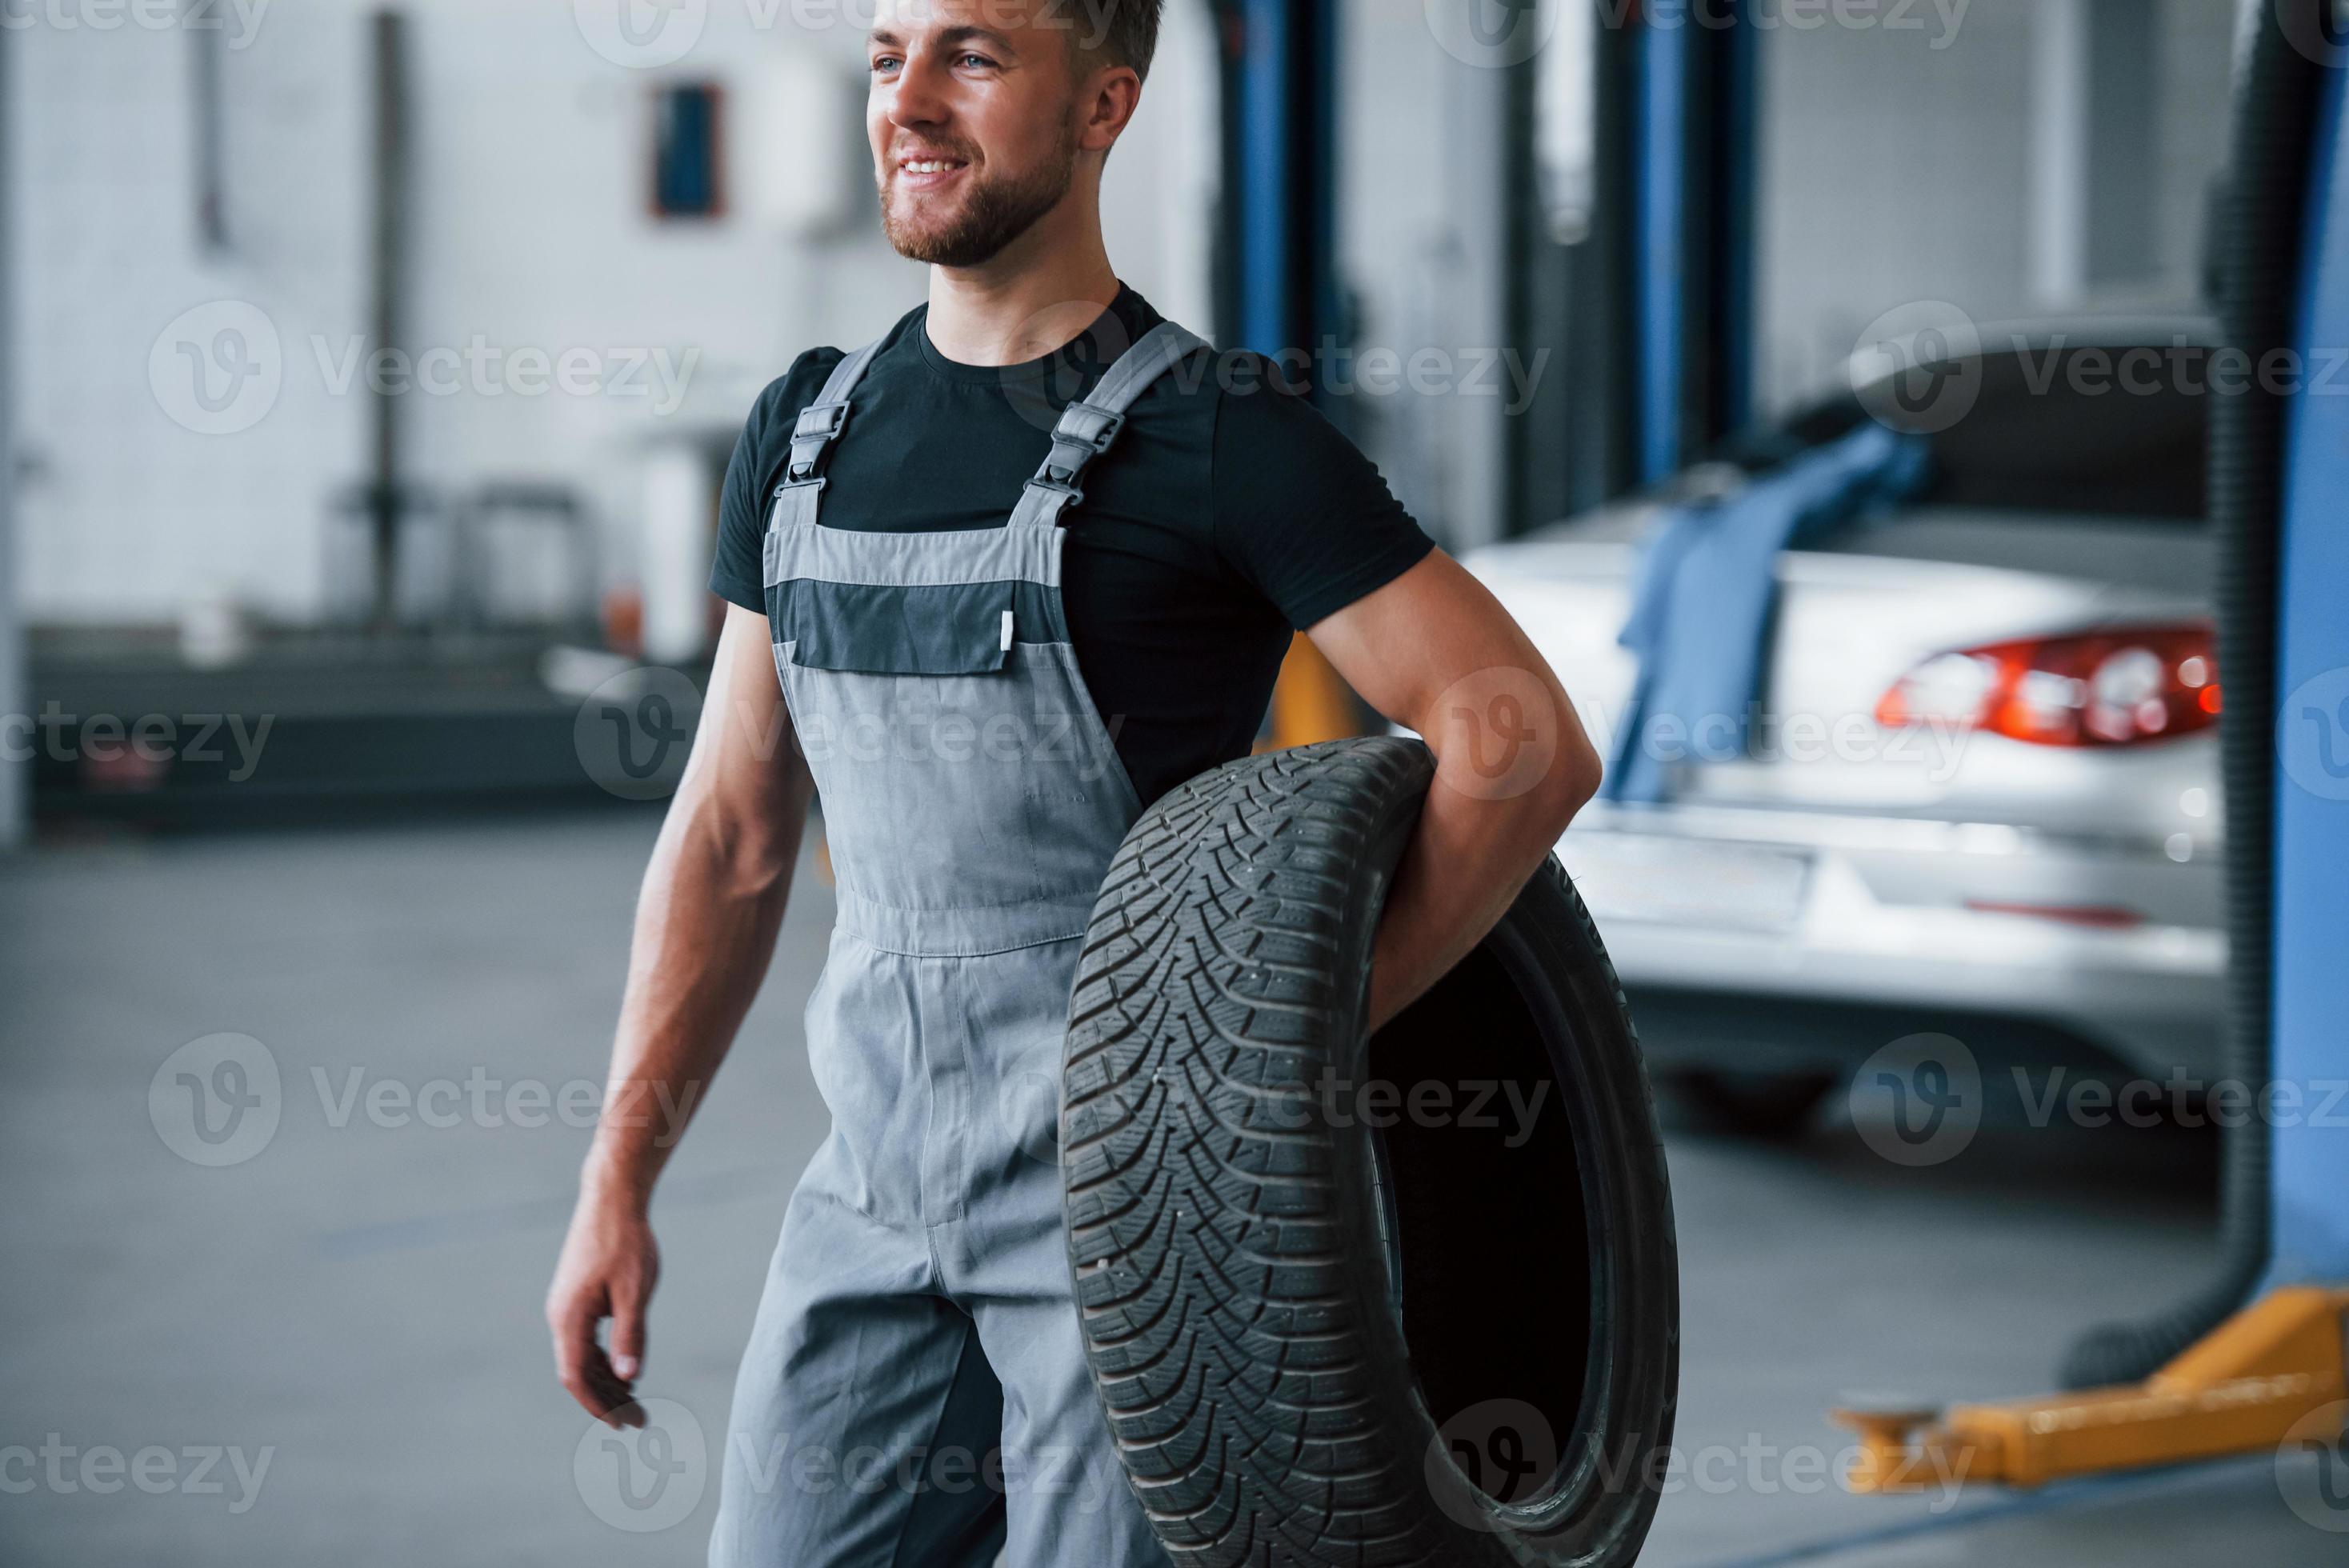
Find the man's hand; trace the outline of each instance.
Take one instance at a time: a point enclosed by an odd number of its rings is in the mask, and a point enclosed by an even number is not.
[[[1435,983],[1490,932],[1599,782],[1600,764],[1556,674],[1488,590],[1439,549],[1397,578],[1307,629],[1310,639],[1341,676],[1381,714],[1420,733],[1436,757],[1437,774],[1392,888],[1374,943],[1367,1029],[1375,1031]]]
[[[645,1418],[631,1391],[645,1362],[647,1309],[658,1275],[658,1250],[643,1204],[633,1197],[583,1191],[564,1242],[545,1306],[560,1381],[585,1409],[610,1427],[642,1426]],[[609,1350],[598,1340],[597,1327],[607,1316],[613,1324]]]
[[[814,787],[804,758],[792,744],[765,616],[730,605],[689,758],[648,866],[638,906],[606,1098],[546,1307],[560,1378],[583,1407],[611,1426],[643,1424],[631,1391],[644,1361],[647,1310],[659,1263],[647,1213],[654,1182],[726,1054],[771,962]],[[597,1342],[597,1326],[611,1318],[610,1353]]]

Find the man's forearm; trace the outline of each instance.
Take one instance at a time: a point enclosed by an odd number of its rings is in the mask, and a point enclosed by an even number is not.
[[[771,845],[746,847],[729,830],[718,811],[674,810],[647,872],[636,920],[630,963],[602,1119],[585,1170],[583,1183],[604,1194],[642,1202],[725,1057],[771,963],[798,853],[797,815]]]
[[[1434,755],[1437,772],[1392,887],[1374,942],[1366,1026],[1377,1029],[1427,990],[1490,932],[1599,782],[1601,766],[1568,695],[1540,654],[1489,591],[1442,550],[1433,550],[1393,581],[1307,628],[1308,635],[1352,688],[1379,713],[1419,734]]]
[[[1596,762],[1564,771],[1522,797],[1501,801],[1465,794],[1439,780],[1430,789],[1419,820],[1395,876],[1374,941],[1367,1028],[1373,1031],[1392,1019],[1463,959],[1496,924],[1596,785]]]

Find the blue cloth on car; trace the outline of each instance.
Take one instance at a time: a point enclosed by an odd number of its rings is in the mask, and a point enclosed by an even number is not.
[[[1663,799],[1672,760],[1724,760],[1746,754],[1752,707],[1758,698],[1766,640],[1777,593],[1775,559],[1781,552],[1808,544],[1849,521],[1920,492],[1930,468],[1928,442],[1871,421],[1723,498],[1676,507],[1661,517],[1640,560],[1633,584],[1631,612],[1618,639],[1640,662],[1633,691],[1617,727],[1614,756],[1601,794],[1610,800],[1650,803]]]

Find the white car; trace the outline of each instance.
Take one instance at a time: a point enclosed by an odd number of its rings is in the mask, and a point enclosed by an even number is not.
[[[2046,1060],[2085,1052],[2159,1080],[2210,1081],[2220,1071],[2224,963],[2211,545],[2204,500],[2207,321],[2048,323],[1983,334],[1977,398],[1961,419],[1930,436],[1936,479],[1920,500],[1777,561],[1780,599],[1751,753],[1675,767],[1664,802],[1590,805],[1557,850],[1601,925],[1654,1066],[1721,1119],[1761,1130],[1795,1126],[1853,1062],[1912,1032],[1951,1033],[1985,1056]],[[1618,641],[1642,531],[1674,498],[1729,490],[1858,426],[1875,405],[1848,391],[1733,447],[1654,493],[1464,556],[1565,678],[1600,750],[1609,751],[1636,670]],[[2121,387],[2108,372],[2119,350],[2157,349],[2168,368]]]

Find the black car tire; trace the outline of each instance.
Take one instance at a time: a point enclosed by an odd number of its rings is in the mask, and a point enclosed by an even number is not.
[[[1369,1040],[1362,1037],[1373,930],[1434,771],[1420,741],[1373,737],[1253,756],[1190,780],[1145,811],[1117,854],[1094,913],[1072,995],[1061,1125],[1071,1266],[1088,1358],[1131,1482],[1174,1563],[1190,1565],[1621,1564],[1634,1560],[1655,1510],[1675,1410],[1679,1344],[1676,1253],[1666,1172],[1649,1085],[1619,985],[1586,911],[1555,859],[1539,870],[1491,934],[1433,988]],[[1472,1086],[1513,1083],[1521,1117],[1474,1110]]]

